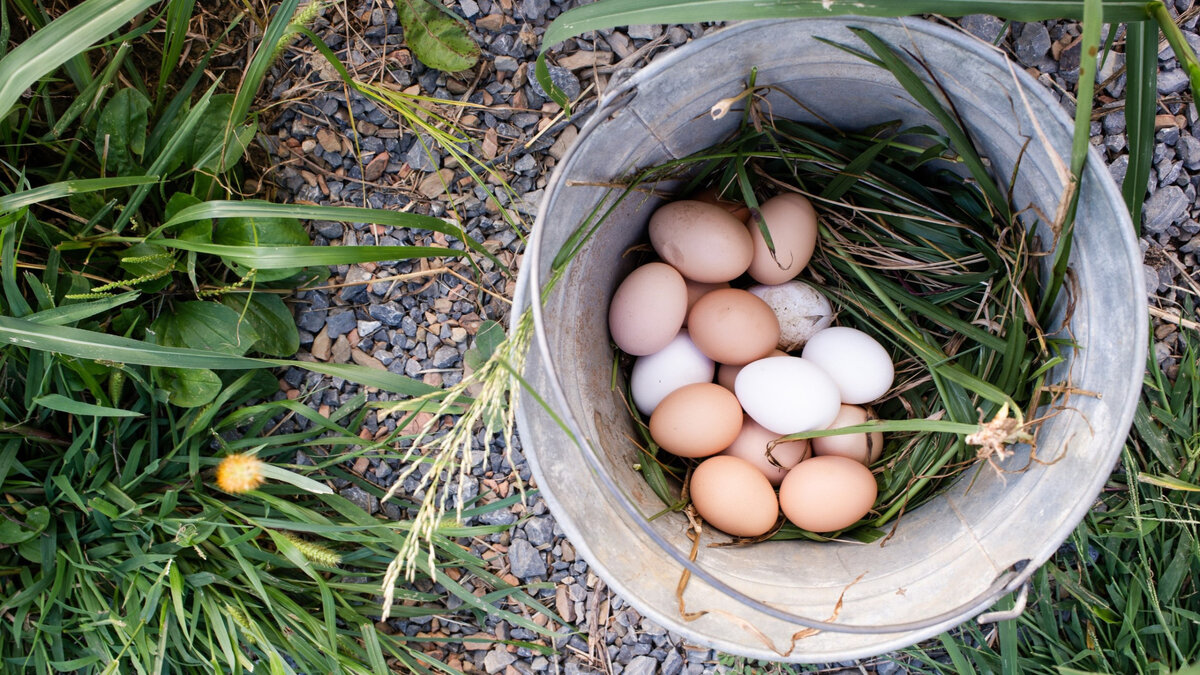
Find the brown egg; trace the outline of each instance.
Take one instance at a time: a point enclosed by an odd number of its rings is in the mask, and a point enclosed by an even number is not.
[[[836,456],[811,457],[797,464],[785,477],[780,487],[779,498],[782,511],[789,520],[800,528],[819,533],[836,531],[848,527],[862,518],[871,510],[877,495],[878,488],[871,471],[862,464],[852,459]]]
[[[609,328],[615,342],[620,349],[631,355],[640,356],[652,354],[664,348],[678,333],[687,312],[687,290],[682,275],[669,265],[657,262],[644,265],[634,270],[617,288],[610,303]]]
[[[720,289],[706,294],[693,307],[688,316],[689,332],[694,343],[701,352],[718,363],[733,365],[743,365],[764,357],[774,350],[779,341],[780,327],[773,311],[763,300],[744,290],[736,289]]]
[[[796,277],[808,263],[815,249],[818,231],[816,213],[810,202],[803,196],[792,193],[783,193],[764,202],[759,209],[767,224],[775,249],[774,259],[762,235],[757,219],[751,218],[747,220],[747,226],[754,243],[753,259],[748,269],[749,275],[761,284],[774,285],[783,283]]]
[[[883,432],[876,431],[869,434],[863,433],[821,437],[811,439],[814,454],[820,456],[840,456],[850,458],[868,466],[879,459],[882,452],[883,440]],[[834,429],[861,424],[867,421],[869,413],[863,408],[858,406],[842,404],[836,419],[826,428]]]
[[[733,443],[740,431],[743,417],[740,405],[734,394],[716,384],[704,382],[684,386],[667,395],[654,410],[650,417],[649,430],[654,441],[667,452],[683,457],[705,457],[716,454]]]
[[[731,281],[746,271],[753,257],[753,242],[749,232],[740,221],[721,207],[692,200],[682,200],[663,205],[652,214],[649,224],[649,234],[652,246],[662,259],[673,266],[686,278],[705,283],[715,283]]]
[[[693,472],[689,488],[689,495],[696,510],[708,524],[731,535],[743,537],[755,537],[768,533],[778,521],[779,504],[771,484],[753,465],[742,459],[730,456],[716,456],[703,461]]]
[[[783,468],[773,465],[767,457],[768,444],[778,438],[779,434],[769,431],[745,415],[740,433],[733,443],[718,456],[731,456],[746,460],[758,469],[769,481],[774,486],[779,486],[790,469],[809,456],[809,440],[804,440],[779,443],[771,450],[771,455]]]
[[[699,192],[693,195],[690,199],[716,205],[722,207],[743,222],[749,217],[750,213],[749,209],[745,204],[738,201],[727,200],[720,197],[720,192],[718,188],[712,187]]]
[[[687,290],[687,310],[690,311],[694,305],[701,297],[709,292],[730,287],[729,282],[711,283],[705,283],[693,281],[685,278],[685,282]],[[684,324],[686,327],[686,317]]]
[[[723,364],[718,367],[716,375],[717,383],[721,386],[731,391],[734,391],[734,384],[737,376],[745,366],[741,365],[736,366],[732,365]],[[789,356],[786,352],[775,348],[767,357],[778,356]]]

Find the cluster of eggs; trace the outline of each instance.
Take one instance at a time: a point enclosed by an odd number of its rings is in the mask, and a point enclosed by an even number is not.
[[[813,255],[817,237],[817,214],[805,197],[787,192],[764,202],[759,209],[774,246],[774,256],[746,207],[713,199],[672,201],[653,212],[649,225],[650,243],[662,261],[643,264],[627,276],[614,293],[609,312],[609,328],[617,347],[636,358],[629,381],[635,407],[649,418],[650,435],[663,450],[682,457],[705,459],[693,470],[688,488],[693,507],[712,526],[734,536],[759,537],[774,528],[780,512],[797,526],[818,533],[843,529],[865,516],[874,504],[878,487],[868,466],[880,457],[882,434],[846,434],[789,442],[774,442],[782,435],[861,424],[869,418],[864,405],[884,395],[892,385],[895,370],[887,351],[868,334],[849,327],[832,326],[833,310],[827,298],[807,283],[795,279]],[[745,288],[730,286],[746,275],[754,283]]]

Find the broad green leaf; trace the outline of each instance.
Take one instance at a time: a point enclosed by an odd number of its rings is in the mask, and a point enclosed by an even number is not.
[[[271,293],[256,292],[251,294],[241,293],[229,293],[220,298],[221,303],[232,309],[252,325],[260,339],[251,347],[255,351],[272,356],[289,357],[296,353],[299,347],[299,333],[293,316],[279,296]]]
[[[482,322],[477,331],[475,343],[464,355],[464,360],[472,369],[477,370],[489,359],[505,338],[505,332],[503,326],[498,322],[490,320]]]
[[[213,240],[215,244],[227,246],[255,247],[304,246],[310,245],[310,240],[300,221],[295,218],[242,216],[218,220],[214,231]],[[260,268],[256,276],[256,281],[271,281],[287,278],[299,272],[302,266],[268,269]],[[226,258],[224,262],[242,277],[249,272],[249,267],[234,259]]]
[[[234,99],[234,94],[217,94],[212,96],[205,111],[188,138],[184,142],[182,153],[183,162],[188,166],[197,167],[201,159],[207,156],[218,156],[225,129],[229,121]]]
[[[180,228],[175,235],[179,238],[188,241],[211,242],[213,237],[213,228],[211,219],[200,219]],[[190,194],[181,192],[175,194],[169,199],[164,211],[164,220],[168,221],[186,208],[201,204],[201,200]]]
[[[101,111],[94,139],[94,151],[105,167],[107,172],[116,175],[129,175],[139,170],[139,159],[144,152],[146,138],[149,128],[147,113],[152,104],[141,92],[131,88],[120,89]]]
[[[50,519],[50,510],[45,506],[38,506],[31,509],[22,516],[14,514],[0,514],[0,545],[15,545],[29,540],[41,533],[48,526]]]
[[[188,408],[198,407],[209,403],[220,393],[222,386],[221,379],[215,372],[205,369],[171,368],[161,368],[156,371],[158,375],[158,384],[169,393],[168,402],[179,407]]]
[[[131,20],[139,13],[156,4],[158,0],[87,0],[64,13],[44,28],[38,30],[0,60],[0,119],[4,118],[23,93],[44,76]]]
[[[152,323],[151,330],[157,343],[163,346],[204,350],[239,356],[245,354],[260,337],[249,322],[241,320],[237,312],[221,304],[203,301],[189,301],[176,304],[171,312],[165,312]]]
[[[34,404],[56,411],[76,415],[84,415],[96,417],[141,417],[140,413],[122,409],[80,402],[59,394],[49,394],[33,399]]]
[[[476,64],[480,51],[461,23],[428,0],[397,0],[396,5],[399,20],[403,27],[406,44],[421,62],[433,69],[449,72],[466,70]]]

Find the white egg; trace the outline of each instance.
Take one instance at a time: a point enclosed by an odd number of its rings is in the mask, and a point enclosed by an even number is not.
[[[840,409],[840,400],[836,383],[816,365],[803,358],[790,356],[776,356],[758,360],[745,366],[737,376],[734,387],[736,396],[747,414],[766,429],[781,435],[826,428],[837,416]]]
[[[889,355],[882,345],[866,333],[850,327],[830,327],[813,335],[803,349],[802,356],[828,374],[836,384],[843,403],[854,404],[868,403],[882,397],[890,388],[894,379],[894,366]]]
[[[779,321],[781,332],[779,346],[783,351],[792,351],[801,348],[813,334],[830,326],[833,320],[833,311],[830,301],[822,294],[809,284],[799,281],[791,281],[776,285],[755,285],[746,290],[765,301],[771,308]]]
[[[637,358],[633,367],[630,380],[631,393],[636,407],[645,415],[650,415],[665,397],[677,389],[690,384],[713,381],[716,365],[697,348],[689,337],[687,330],[681,330],[665,348],[653,354]]]

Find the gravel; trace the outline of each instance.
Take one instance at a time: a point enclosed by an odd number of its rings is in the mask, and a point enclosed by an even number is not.
[[[352,3],[348,15],[324,9],[313,29],[363,77],[399,89],[416,86],[423,95],[465,99],[484,108],[465,111],[460,121],[480,134],[485,158],[509,175],[516,194],[497,193],[503,205],[533,219],[549,174],[595,106],[595,95],[672,46],[680,46],[712,29],[712,25],[643,25],[592,32],[550,50],[550,78],[577,102],[572,120],[557,120],[558,108],[531,76],[535,50],[550,20],[571,4],[563,0],[458,0],[448,6],[469,21],[486,65],[472,73],[448,74],[430,70],[405,51],[394,11],[382,11],[376,2]],[[368,206],[451,219],[515,271],[524,245],[479,187],[456,187],[466,174],[458,163],[360,95],[328,84],[317,59],[294,51],[275,69],[266,89],[290,101],[272,121],[270,144],[280,167],[273,177],[282,195],[311,203]],[[720,656],[643,619],[591,571],[562,533],[540,497],[482,513],[466,524],[506,526],[504,531],[462,542],[511,582],[544,581],[528,591],[579,629],[559,628],[553,656],[502,643],[486,649],[449,642],[434,654],[465,671],[512,674],[529,672],[694,675],[721,671]],[[508,321],[508,306],[488,293],[510,298],[515,284],[489,261],[481,261],[483,294],[452,275],[429,272],[442,263],[473,279],[479,276],[462,262],[393,261],[388,263],[335,266],[326,287],[303,292],[294,301],[304,357],[330,363],[363,363],[444,387],[462,381],[463,356],[483,320]],[[1141,232],[1145,282],[1153,304],[1168,312],[1179,312],[1185,286],[1196,278],[1200,217],[1195,198],[1200,182],[1200,128],[1184,74],[1167,51],[1160,55],[1158,130]],[[1006,23],[989,16],[971,15],[960,21],[966,32],[998,45],[1029,69],[1071,110],[1079,63],[1078,26],[1070,22]],[[1124,55],[1113,52],[1100,66],[1097,106],[1101,109],[1090,139],[1119,185],[1127,174]],[[515,438],[510,462],[499,439],[477,436],[471,475],[463,479],[464,498],[489,503],[512,493],[518,480],[529,486],[531,475]],[[463,246],[439,234],[423,230],[313,221],[310,230],[317,245]],[[343,379],[290,371],[280,386],[315,409],[335,408],[360,390]],[[447,621],[439,629],[447,638],[481,634],[500,640],[551,643],[537,634],[506,624],[493,615],[474,626]],[[822,673],[907,673],[903,656],[829,665]],[[403,519],[405,510],[342,482],[340,494],[366,511]],[[372,456],[348,468],[387,488],[399,473],[396,462]],[[1159,322],[1154,354],[1168,369],[1178,367],[1179,333]],[[363,424],[364,435],[394,431],[400,418],[370,413]],[[431,631],[428,623],[395,619],[391,629],[408,634]],[[1189,43],[1200,44],[1194,16],[1181,24]],[[297,415],[279,427],[285,434],[310,423]],[[408,499],[419,499],[414,476],[399,490]],[[388,394],[365,390],[369,402],[393,400]],[[492,590],[465,580],[477,594]],[[350,128],[351,111],[360,135]]]

